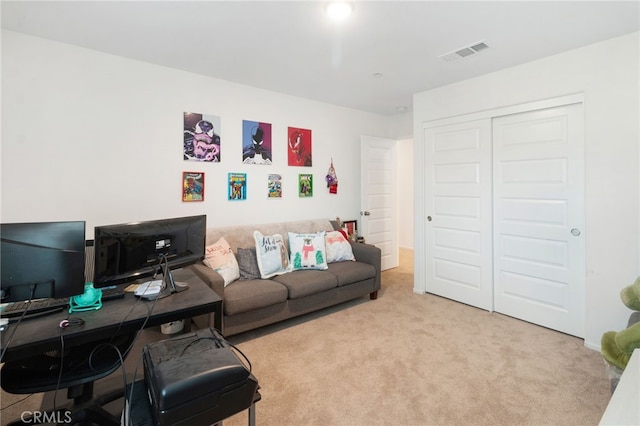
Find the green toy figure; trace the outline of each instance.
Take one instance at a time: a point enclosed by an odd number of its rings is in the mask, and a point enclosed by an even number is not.
[[[622,370],[625,368],[635,348],[640,348],[640,322],[636,322],[624,330],[617,332],[613,331],[609,331],[603,334],[601,341],[601,352],[605,360],[610,364]],[[636,311],[640,311],[640,276],[633,284],[624,288],[621,292],[621,298],[623,303],[630,309]]]

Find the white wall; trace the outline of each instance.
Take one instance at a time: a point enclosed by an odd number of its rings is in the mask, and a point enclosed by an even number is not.
[[[361,134],[390,137],[392,118],[338,107],[219,80],[3,30],[2,35],[2,101],[1,220],[5,222],[26,221],[86,220],[89,238],[95,225],[206,213],[209,225],[225,225],[311,218],[359,217],[360,168],[359,142]],[[201,163],[182,160],[182,121],[184,111],[221,116],[222,163]],[[242,165],[242,119],[272,123],[274,166]],[[311,129],[313,140],[313,167],[288,167],[286,156],[286,132],[288,125]],[[183,171],[205,171],[205,202],[181,202],[181,177]],[[246,172],[248,176],[248,200],[227,202],[227,172]],[[297,177],[298,173],[314,173],[314,197],[307,199],[297,197]],[[269,173],[283,174],[283,199],[267,199],[266,179]],[[338,195],[329,194],[324,180],[332,157],[339,180]]]
[[[416,269],[424,265],[418,263],[424,256],[424,196],[424,173],[417,165],[423,162],[425,153],[421,135],[423,122],[576,93],[584,93],[585,100],[586,192],[586,322],[585,345],[599,349],[602,333],[625,328],[630,311],[622,304],[619,295],[621,289],[632,283],[640,273],[640,195],[639,190],[640,102],[639,33],[631,34],[437,89],[414,95],[414,121],[416,164]]]

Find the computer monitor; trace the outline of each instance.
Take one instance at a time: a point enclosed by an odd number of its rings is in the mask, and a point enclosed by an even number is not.
[[[85,221],[67,221],[65,222],[9,223],[0,224],[0,235],[1,241],[0,258],[2,302],[13,302],[41,298],[65,298],[84,293],[85,239]]]
[[[95,263],[93,283],[96,288],[131,282],[154,276],[159,272],[166,274],[175,269],[193,264],[205,257],[206,215],[191,216],[94,227],[94,249]]]

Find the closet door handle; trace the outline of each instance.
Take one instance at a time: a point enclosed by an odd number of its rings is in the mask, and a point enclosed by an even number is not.
[[[431,216],[427,216],[427,221],[431,222],[432,221],[432,217]]]
[[[570,231],[573,236],[579,236],[581,235],[581,231],[577,228],[572,228],[571,231]]]

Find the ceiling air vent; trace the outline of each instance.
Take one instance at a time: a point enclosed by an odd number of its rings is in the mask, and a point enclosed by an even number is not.
[[[447,62],[451,62],[460,59],[468,57],[477,53],[490,47],[482,41],[481,42],[477,42],[461,48],[457,49],[454,51],[437,56]]]

